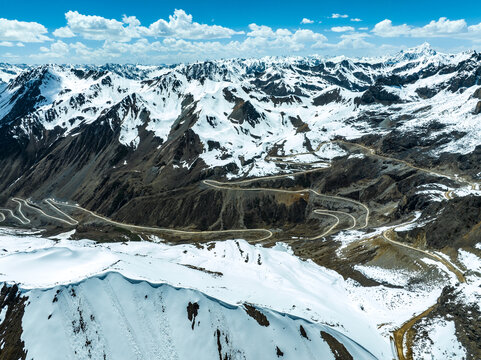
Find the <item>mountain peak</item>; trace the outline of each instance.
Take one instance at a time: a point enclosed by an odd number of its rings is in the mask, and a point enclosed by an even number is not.
[[[428,42],[424,42],[424,43],[415,47],[410,48],[403,50],[399,52],[398,56],[405,58],[407,60],[411,60],[424,56],[433,56],[437,54],[437,53]]]

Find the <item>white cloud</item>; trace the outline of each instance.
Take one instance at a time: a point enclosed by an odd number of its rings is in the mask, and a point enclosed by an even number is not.
[[[476,25],[472,25],[468,27],[468,31],[474,33],[476,33],[481,32],[481,23],[480,23]]]
[[[353,33],[351,34],[343,34],[340,36],[341,40],[337,43],[326,43],[314,46],[312,47],[321,49],[324,48],[332,50],[340,51],[344,54],[346,50],[370,49],[375,47],[374,44],[368,42],[364,39],[372,36],[366,33]]]
[[[229,28],[216,25],[209,25],[193,22],[192,15],[187,14],[184,10],[179,10],[175,9],[174,15],[169,16],[169,21],[160,19],[149,26],[149,33],[148,35],[156,37],[173,37],[181,39],[210,39],[229,38],[237,34],[243,34],[243,31],[235,31]]]
[[[5,41],[1,41],[0,44],[0,46],[5,47],[12,47],[15,45],[11,42]]]
[[[148,63],[159,62],[180,62],[232,57],[256,57],[270,55],[292,55],[306,52],[313,48],[325,48],[328,40],[323,34],[307,29],[299,29],[292,32],[286,29],[273,29],[267,26],[250,24],[250,31],[243,40],[232,40],[228,42],[210,41],[192,41],[170,37],[157,41],[150,41],[144,37],[133,42],[115,41],[105,40],[102,45],[89,47],[80,42],[72,43],[66,43],[60,40],[47,47],[42,47],[39,53],[30,56],[36,62],[43,61],[70,62],[73,57],[76,62],[101,63],[111,61]]]
[[[300,29],[302,30],[297,30],[292,36],[295,41],[304,42],[325,41],[327,41],[327,38],[323,35],[319,33],[314,32],[310,30],[304,29]]]
[[[135,16],[123,15],[121,19],[109,19],[99,16],[81,14],[76,11],[66,12],[66,26],[57,29],[52,33],[58,40],[40,48],[32,50],[30,58],[32,62],[54,61],[61,63],[74,61],[88,63],[123,62],[155,63],[161,62],[170,63],[234,57],[257,57],[269,55],[311,55],[314,49],[320,49],[328,52],[355,56],[370,54],[378,55],[391,44],[380,44],[380,38],[376,39],[376,47],[370,42],[369,37],[379,36],[384,38],[401,37],[426,38],[433,37],[448,37],[452,39],[466,39],[474,43],[481,42],[481,23],[468,26],[465,20],[450,20],[444,17],[419,26],[404,24],[395,25],[388,18],[371,27],[337,26],[329,28],[333,33],[323,33],[338,40],[331,42],[321,33],[306,29],[272,28],[264,25],[250,24],[246,33],[217,25],[201,24],[193,21],[193,17],[182,10],[176,10],[167,20],[160,19],[149,26],[143,26]],[[36,35],[24,32],[24,36],[6,32],[5,27],[0,26],[0,36],[1,58],[11,61],[7,52],[7,47],[24,46],[22,42],[28,42],[33,39],[37,42],[49,40],[47,29],[40,24],[35,23],[23,23],[12,20],[0,19],[0,25],[6,20],[11,28],[18,23],[31,25],[36,24],[37,31]],[[88,46],[74,38],[92,40],[98,40],[103,42],[87,42]],[[318,22],[304,17],[301,24],[312,24]],[[355,26],[362,19],[352,18],[347,23]],[[349,18],[348,15],[332,14],[333,19]],[[232,38],[237,34],[245,36]],[[216,39],[230,39],[222,41]]]
[[[277,50],[282,49],[289,52],[298,52],[313,44],[319,43],[320,44],[328,40],[323,34],[317,33],[307,29],[302,29],[298,30],[293,33],[286,29],[278,29],[274,31],[272,28],[264,25],[250,24],[249,27],[251,32],[247,33],[248,38],[242,42],[237,43],[240,47],[242,49],[253,54],[257,51],[264,51],[267,55],[270,50]]]
[[[56,29],[53,33],[56,37],[66,38],[70,38],[78,35],[89,40],[128,42],[134,39],[149,37],[171,37],[185,39],[208,39],[229,38],[234,35],[243,33],[222,26],[201,24],[193,21],[192,15],[187,14],[184,10],[175,10],[173,15],[169,16],[169,20],[160,19],[153,23],[148,27],[142,26],[139,20],[134,16],[123,15],[122,20],[110,19],[94,15],[83,15],[76,11],[70,11],[65,14],[67,22],[67,26]]]
[[[331,31],[336,32],[344,32],[353,31],[355,30],[354,27],[350,26],[336,26],[338,27],[333,27],[332,26]]]
[[[0,41],[5,41],[9,42],[14,41],[20,41],[30,43],[35,43],[48,41],[52,40],[44,34],[48,33],[47,29],[42,25],[38,23],[34,22],[27,22],[15,20],[11,20],[0,18]]]
[[[420,37],[440,37],[453,35],[462,33],[467,29],[467,25],[465,19],[455,20],[450,20],[442,16],[439,20],[435,21],[433,20],[428,24],[422,27],[415,27],[405,24],[393,26],[391,20],[386,19],[376,24],[372,32],[381,37],[397,37],[401,36]]]
[[[314,21],[310,19],[306,18],[304,18],[301,20],[301,24],[310,24],[314,23]]]
[[[345,34],[341,35],[341,40],[336,46],[340,49],[360,49],[373,48],[374,46],[373,44],[366,41],[365,39],[371,36],[365,33],[354,33],[352,34]]]
[[[392,20],[386,19],[374,25],[372,32],[379,36],[384,37],[392,37],[405,36],[409,34],[412,28],[406,24],[395,26],[392,25]]]
[[[428,24],[421,28],[413,28],[411,36],[416,37],[441,36],[445,35],[458,33],[464,31],[467,27],[466,21],[464,19],[456,20],[450,20],[442,16],[438,21],[432,21]]]
[[[56,37],[65,38],[69,38],[77,36],[73,33],[73,31],[68,27],[62,27],[53,31],[53,35]]]
[[[143,28],[133,25],[124,26],[124,23],[113,19],[107,19],[103,17],[94,15],[83,15],[76,11],[68,11],[65,15],[67,22],[67,26],[54,31],[54,35],[60,37],[73,37],[73,35],[79,35],[88,40],[104,40],[129,41],[133,38],[137,38],[141,36],[142,30]]]
[[[304,43],[323,41],[327,41],[327,38],[322,34],[314,32],[308,29],[299,29],[293,33],[286,29],[278,29],[274,31],[272,28],[264,25],[250,24],[249,27],[251,31],[247,33],[248,38],[256,39],[260,41],[259,39],[274,39],[274,41],[270,43],[270,46],[278,46],[282,44],[286,45],[287,43],[292,48],[304,47]]]
[[[140,26],[141,24],[139,20],[134,16],[128,16],[124,14],[122,18],[122,22],[129,25],[136,26]]]
[[[272,38],[280,36],[288,36],[292,35],[292,32],[286,29],[277,29],[274,33],[273,29],[267,26],[263,25],[258,25],[254,23],[253,23],[248,26],[251,31],[247,33],[248,38],[249,37],[253,37]]]
[[[40,47],[40,51],[44,54],[40,54],[40,58],[44,57],[51,58],[63,58],[68,55],[69,51],[69,45],[64,42],[60,40],[58,40],[50,45],[50,47]]]

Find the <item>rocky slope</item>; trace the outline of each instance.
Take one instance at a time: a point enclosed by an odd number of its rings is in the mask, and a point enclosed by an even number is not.
[[[102,241],[149,240],[153,233],[172,242],[205,242],[239,237],[273,247],[277,241],[288,242],[296,255],[339,272],[344,278],[366,287],[412,290],[421,283],[427,289],[434,280],[450,290],[456,281],[439,274],[471,271],[472,266],[462,260],[462,250],[479,257],[481,213],[481,55],[476,52],[440,54],[426,44],[388,57],[356,59],[343,58],[275,58],[222,60],[165,67],[109,64],[102,66],[47,65],[35,66],[0,64],[0,224],[9,226],[46,229],[45,237],[67,230],[75,230],[72,238]],[[465,334],[460,328],[473,320],[463,318],[462,310],[455,312],[453,323],[467,353],[477,358],[476,331]],[[414,326],[405,335],[421,344],[423,334],[438,328],[427,320]],[[383,268],[415,272],[407,281],[393,280],[372,270]],[[438,287],[439,304],[430,317],[446,317],[447,300]],[[21,308],[25,292],[4,288],[3,294]],[[462,301],[463,289],[452,302],[461,309],[479,309],[470,301]],[[22,354],[16,330],[11,331],[15,354]],[[385,318],[376,325],[390,324],[382,335],[390,334],[394,323]],[[53,197],[55,204],[41,201]]]
[[[164,67],[106,65],[101,67],[45,65],[32,67],[1,65],[3,83],[0,98],[0,201],[5,202],[14,195],[40,200],[49,196],[72,201],[111,217],[137,223],[181,227],[193,226],[200,229],[254,225],[237,220],[251,205],[234,206],[222,193],[197,186],[202,179],[252,177],[292,171],[295,167],[270,161],[269,155],[281,156],[315,150],[321,143],[340,138],[365,144],[386,156],[404,160],[423,168],[438,169],[449,175],[458,174],[477,182],[481,176],[479,115],[481,56],[475,52],[450,55],[437,53],[426,44],[391,57],[374,59],[270,58],[258,60],[230,60]],[[398,189],[395,201],[404,200],[398,212],[424,210],[426,218],[436,211],[417,195]],[[323,146],[315,155],[321,160],[328,161],[348,153],[340,146]],[[465,235],[476,223],[479,213],[459,225]],[[279,222],[299,222],[304,218],[281,215]],[[459,207],[477,208],[473,200],[459,200]],[[149,208],[150,217],[135,211],[140,206]],[[182,203],[196,203],[194,213],[183,207]],[[222,213],[230,219],[222,226],[218,220]],[[359,179],[346,179],[346,185],[350,185]],[[175,219],[167,215],[174,213],[183,214]],[[175,193],[175,201],[168,194],[169,190]],[[432,239],[431,244],[445,240]],[[333,192],[346,191],[339,187]]]

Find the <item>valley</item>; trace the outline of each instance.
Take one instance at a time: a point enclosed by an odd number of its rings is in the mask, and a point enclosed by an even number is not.
[[[316,354],[335,359],[425,359],[431,350],[450,354],[451,358],[476,359],[480,354],[481,216],[481,123],[475,110],[480,98],[481,59],[479,53],[440,54],[425,44],[387,58],[273,58],[203,62],[166,67],[47,65],[8,69],[19,73],[0,85],[0,279],[4,284],[0,318],[5,329],[0,344],[11,353],[55,359],[57,355],[35,341],[35,322],[57,330],[63,352],[83,358],[115,358],[119,347],[132,358],[188,358],[186,342],[206,345],[206,358],[246,359],[257,358],[318,358]],[[250,347],[241,329],[248,329],[259,337],[259,347]],[[120,331],[119,340],[113,337],[104,316],[108,312]],[[439,340],[443,330],[450,343]],[[100,293],[105,306],[93,294]]]

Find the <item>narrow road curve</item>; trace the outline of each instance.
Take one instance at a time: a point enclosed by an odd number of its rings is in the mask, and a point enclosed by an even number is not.
[[[17,201],[19,200],[13,197],[12,201],[18,204],[18,211],[20,215],[23,219],[15,215],[11,209],[4,208],[0,208],[2,219],[0,222],[2,222],[6,220],[5,214],[2,213],[5,212],[11,215],[10,216],[21,224],[23,225],[27,225],[31,222],[23,213],[21,209],[21,202]]]
[[[390,157],[383,155],[377,153],[375,149],[366,146],[361,144],[348,142],[343,140],[334,140],[331,142],[336,142],[342,144],[354,146],[364,150],[369,153],[369,155],[377,157],[386,160],[400,163],[408,167],[422,172],[441,177],[447,178],[455,182],[470,185],[473,190],[480,189],[481,187],[481,183],[471,181],[465,178],[455,176],[424,168],[414,165],[404,160]]]
[[[450,200],[454,198],[453,196],[453,192],[452,190],[448,190],[450,191],[446,191],[444,194],[444,197],[448,200]]]
[[[405,335],[418,321],[427,316],[436,308],[436,303],[421,313],[415,316],[406,322],[398,329],[393,332],[393,338],[396,350],[398,356],[398,360],[412,360],[412,356],[405,357],[403,348]]]
[[[21,212],[21,208],[22,204],[26,207],[41,214],[43,216],[66,224],[72,226],[78,225],[78,221],[75,220],[66,214],[62,212],[62,213],[65,217],[69,219],[70,220],[67,220],[57,217],[49,215],[42,210],[42,209],[37,206],[32,206],[35,204],[31,204],[26,200],[18,198],[11,199],[19,204],[19,212]],[[47,200],[46,203],[51,205]]]
[[[8,213],[10,216],[23,225],[25,225],[29,224],[29,222],[25,222],[21,219],[15,215],[11,209],[4,208],[0,208],[0,211]],[[5,215],[2,213],[3,218],[5,219]]]
[[[45,199],[45,203],[49,205],[58,213],[64,216],[64,217],[68,219],[68,221],[64,221],[68,224],[73,225],[78,225],[79,223],[78,221],[74,219],[64,212],[62,211],[56,206],[52,203],[51,199]],[[53,218],[55,218],[54,216]]]
[[[30,221],[25,215],[22,211],[22,204],[18,199],[14,198],[13,197],[12,201],[17,203],[18,205],[18,212],[23,219],[23,223],[25,224],[29,224],[30,222]]]
[[[331,213],[338,213],[347,216],[351,219],[353,223],[350,227],[345,229],[346,230],[351,230],[356,227],[357,223],[357,222],[356,218],[352,215],[346,212],[341,211],[327,210],[323,210],[317,209],[313,211],[313,213],[320,214],[327,212]]]
[[[420,252],[433,259],[441,263],[447,267],[450,272],[452,272],[460,283],[465,283],[465,278],[462,272],[457,269],[451,262],[444,258],[434,253],[414,247],[410,245],[403,243],[397,241],[392,238],[393,228],[388,230],[384,231],[382,235],[385,240],[398,246],[401,246],[416,251]]]
[[[256,191],[273,192],[293,194],[301,194],[309,192],[316,196],[343,201],[362,207],[365,212],[364,221],[364,225],[360,229],[366,228],[368,226],[370,211],[368,207],[364,204],[355,200],[339,196],[322,194],[315,190],[309,188],[297,190],[290,190],[271,188],[257,187],[247,188],[231,185],[239,185],[251,183],[260,179],[265,180],[270,180],[272,177],[265,177],[261,178],[257,178],[238,181],[226,182],[222,182],[214,180],[203,180],[203,183],[208,186],[218,189],[224,190],[243,191]],[[275,178],[293,176],[305,173],[304,171],[286,175],[276,175]],[[352,215],[345,212],[326,210],[321,211],[328,212],[341,213],[348,216],[352,219],[356,220]],[[353,227],[348,228],[352,229]]]
[[[167,232],[184,235],[194,235],[211,234],[234,233],[244,233],[251,232],[262,233],[267,234],[257,241],[260,241],[266,240],[273,236],[273,234],[270,230],[266,229],[243,229],[223,230],[201,231],[190,231],[156,227],[152,227],[136,225],[127,224],[115,221],[95,213],[91,211],[76,205],[67,204],[58,202],[52,199],[47,199],[48,202],[57,205],[64,206],[80,210],[92,216],[114,225],[125,228],[132,229],[157,232],[159,231],[163,232]],[[67,216],[69,216],[58,208],[59,213],[60,212]]]
[[[308,240],[316,240],[321,238],[325,236],[331,232],[335,227],[337,227],[340,222],[340,218],[337,216],[333,214],[332,214],[328,211],[318,210],[314,210],[314,213],[321,215],[327,216],[336,219],[336,222],[331,226],[323,233],[317,236],[311,238]]]
[[[19,204],[19,212],[30,224],[30,221],[23,213],[21,209],[22,205],[40,213],[43,216],[66,224],[70,226],[74,226],[80,223],[60,209],[57,205],[72,207],[87,213],[106,222],[126,228],[149,231],[158,231],[190,235],[234,233],[263,233],[266,235],[256,241],[260,242],[271,238],[273,235],[272,231],[265,229],[243,229],[223,230],[201,231],[191,231],[152,227],[127,224],[112,220],[76,205],[60,203],[52,199],[46,199],[43,201],[63,217],[63,219],[46,213],[40,208],[31,204],[26,200],[18,198],[11,199]],[[258,188],[242,188],[239,185],[247,184],[257,181],[271,180],[290,177],[324,170],[330,167],[330,163],[325,163],[327,166],[285,174],[267,176],[243,180],[233,181],[225,183],[213,180],[203,180],[204,184],[213,188],[223,190],[250,191],[256,191],[275,192],[291,194],[301,194],[309,192],[317,196],[329,199],[334,199],[356,205],[362,207],[365,212],[364,223],[360,230],[368,226],[370,211],[368,207],[364,204],[355,200],[334,195],[326,195],[312,189],[290,190],[256,187]],[[350,230],[356,227],[357,221],[355,217],[347,212],[323,209],[315,209],[313,213],[334,218],[336,222],[320,235],[308,239],[311,240],[316,240],[325,236],[332,232],[341,222],[340,218],[335,214],[340,214],[347,217],[352,221],[352,225],[344,230]],[[283,156],[272,157],[272,161],[280,162],[287,163],[278,159],[316,153],[325,142],[319,144],[314,151]],[[17,217],[10,211],[12,215],[24,224],[27,224]],[[292,162],[295,164],[302,165],[304,164]],[[313,163],[306,164],[303,165],[310,165]],[[237,185],[237,187],[231,185]]]
[[[457,269],[450,261],[434,253],[414,247],[410,245],[399,242],[393,239],[393,233],[394,229],[389,229],[382,233],[383,238],[388,242],[398,246],[404,247],[421,253],[445,265],[448,270],[454,274],[460,283],[465,283],[465,278],[462,272]],[[420,320],[428,315],[435,308],[436,304],[434,304],[423,312],[415,316],[406,322],[399,328],[393,332],[394,342],[399,360],[411,360],[411,357],[407,358],[405,355],[404,346],[404,339],[407,332]]]

